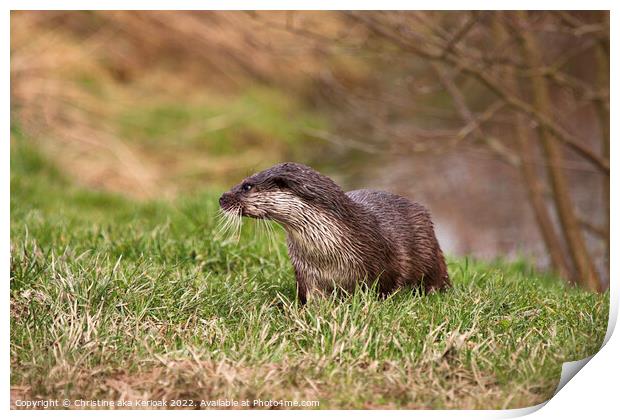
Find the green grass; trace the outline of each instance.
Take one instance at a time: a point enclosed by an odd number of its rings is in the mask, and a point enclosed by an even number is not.
[[[22,398],[155,399],[320,400],[320,408],[494,408],[530,406],[548,399],[557,385],[562,362],[586,357],[599,350],[607,325],[608,297],[565,287],[559,280],[532,271],[526,263],[484,263],[455,258],[449,262],[454,288],[445,293],[423,296],[405,290],[381,301],[369,290],[345,299],[330,298],[301,307],[296,304],[293,274],[280,231],[274,244],[247,222],[238,241],[214,238],[218,194],[206,193],[169,202],[138,202],[118,196],[78,189],[21,140],[12,144],[11,169],[11,393]]]
[[[233,100],[229,98],[210,95],[182,103],[174,102],[154,102],[150,97],[148,104],[141,104],[122,110],[117,117],[117,122],[121,136],[147,148],[163,148],[168,151],[176,151],[181,147],[218,157],[230,155],[249,148],[256,154],[270,154],[269,148],[275,148],[291,154],[299,153],[299,143],[304,137],[303,128],[320,128],[325,124],[318,116],[304,111],[292,98],[272,89],[256,88],[247,91]]]

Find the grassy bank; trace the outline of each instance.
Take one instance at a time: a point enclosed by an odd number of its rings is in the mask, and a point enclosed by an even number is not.
[[[559,280],[533,272],[526,264],[482,263],[461,259],[449,261],[454,289],[426,297],[403,291],[382,302],[369,292],[361,292],[346,300],[326,300],[301,308],[296,305],[294,282],[281,231],[273,244],[250,223],[246,223],[239,241],[215,238],[217,195],[206,193],[169,202],[137,202],[118,196],[79,189],[29,148],[13,143],[11,162],[11,375],[12,398],[122,399],[265,400],[319,400],[321,408],[494,408],[530,406],[548,399],[557,385],[562,361],[584,358],[598,350],[606,330],[609,297],[567,288]]]

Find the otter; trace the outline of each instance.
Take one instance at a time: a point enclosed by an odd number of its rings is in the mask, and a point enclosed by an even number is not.
[[[295,272],[298,300],[304,305],[311,296],[329,293],[336,288],[351,292],[358,286],[369,286],[375,282],[381,296],[386,296],[401,288],[408,286],[423,289],[426,293],[450,287],[450,282],[444,257],[435,235],[432,221],[427,208],[406,198],[388,192],[362,189],[345,193],[333,180],[304,165],[290,162],[276,165],[249,177],[222,195],[219,201],[221,209],[230,216],[273,220],[282,225],[286,232],[288,252]]]

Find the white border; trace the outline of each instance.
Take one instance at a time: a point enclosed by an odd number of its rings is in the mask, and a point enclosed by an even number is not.
[[[470,9],[481,10],[497,10],[501,9],[516,10],[520,9],[535,10],[610,10],[614,2],[610,0],[600,0],[580,1],[576,0],[552,1],[523,0],[519,1],[500,1],[492,2],[479,0],[463,2],[452,0],[417,1],[389,0],[379,1],[329,0],[300,1],[272,0],[259,1],[237,0],[222,1],[218,3],[187,0],[164,1],[160,0],[155,0],[147,2],[110,0],[106,1],[89,2],[73,0],[60,0],[55,2],[36,0],[8,1],[9,9],[20,10],[66,9],[81,10],[89,9],[108,10],[120,9],[143,10],[199,10],[203,9],[218,10],[378,10],[466,10]]]
[[[282,10],[291,9],[318,10],[322,9],[341,10],[351,9],[358,10],[388,9],[447,10],[472,9],[486,10],[503,9],[558,10],[597,10],[612,9],[611,17],[612,75],[617,73],[617,30],[618,20],[612,6],[615,2],[599,0],[582,1],[568,0],[560,2],[526,0],[497,2],[479,1],[462,2],[441,0],[421,2],[385,0],[381,2],[355,1],[245,1],[233,0],[217,4],[187,0],[142,2],[110,0],[105,2],[90,2],[62,0],[51,3],[44,1],[8,1],[7,8],[2,16],[3,40],[2,48],[3,72],[4,76],[2,110],[5,117],[1,122],[4,134],[10,134],[10,69],[9,65],[10,49],[10,10],[65,9],[127,9],[144,10],[149,9],[196,10],[208,7],[214,10]],[[532,416],[537,419],[571,417],[607,418],[610,413],[616,412],[617,389],[620,366],[617,356],[620,352],[620,340],[612,334],[618,313],[618,268],[611,264],[611,307],[610,322],[606,337],[607,343],[579,373],[576,379],[572,380],[540,410],[536,407],[515,410],[495,411],[358,411],[350,414],[362,418],[378,415],[399,418],[439,418],[450,417],[462,419],[473,418],[507,418],[520,416],[536,411]],[[0,209],[2,238],[0,246],[3,257],[0,261],[0,268],[6,281],[2,289],[1,306],[5,319],[0,325],[4,339],[2,349],[2,382],[4,386],[3,405],[8,414],[17,418],[31,418],[42,415],[54,418],[81,417],[86,413],[77,411],[39,411],[35,412],[10,410],[9,337],[9,258],[10,250],[9,225],[10,193],[9,148],[11,143],[5,137],[0,153],[4,161],[0,168],[2,175]],[[256,418],[268,418],[293,415],[288,411],[254,411],[250,412],[230,411],[213,412],[183,412],[185,416],[197,418],[216,415],[222,418],[235,418],[246,414]],[[167,418],[171,413],[159,411],[122,411],[113,414],[120,417],[157,418]],[[611,213],[615,214],[618,207],[618,185],[613,183],[615,171],[611,170]],[[318,413],[330,416],[341,416],[339,412],[330,411],[319,413],[312,411],[300,411],[293,413],[297,417],[314,418]],[[618,116],[612,106],[611,139],[615,138]],[[98,418],[110,416],[110,411],[90,411],[86,415]],[[612,77],[611,84],[611,98],[617,98],[617,87]],[[618,232],[618,227],[612,218],[611,226],[612,239]],[[611,261],[616,261],[617,253],[612,240]],[[611,155],[613,161],[617,153],[612,140]],[[182,415],[178,411],[171,415]]]

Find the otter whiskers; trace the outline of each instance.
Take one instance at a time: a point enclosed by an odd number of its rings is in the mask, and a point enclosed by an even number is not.
[[[227,236],[234,237],[236,242],[239,241],[242,224],[242,211],[241,206],[236,206],[228,210],[220,210],[218,214],[219,218],[217,228],[217,232],[215,236],[216,239],[220,240]]]
[[[276,248],[276,236],[274,228],[271,224],[267,219],[257,219],[257,223],[258,229],[262,235],[266,236],[267,239],[268,249],[272,253]]]

